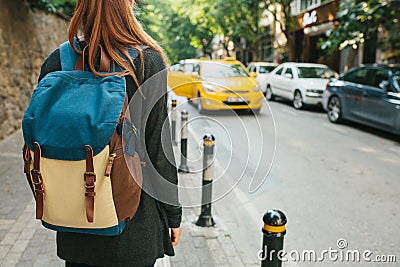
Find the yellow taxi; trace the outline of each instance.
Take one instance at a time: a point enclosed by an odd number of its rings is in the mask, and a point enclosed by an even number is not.
[[[168,84],[177,95],[186,97],[192,102],[197,105],[199,112],[206,110],[241,109],[250,109],[254,112],[258,113],[264,102],[264,97],[260,88],[254,78],[242,63],[233,59],[228,58],[223,60],[193,59],[182,60],[179,64],[170,67],[168,74]]]

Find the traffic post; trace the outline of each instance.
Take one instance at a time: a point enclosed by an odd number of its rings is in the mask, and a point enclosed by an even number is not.
[[[282,265],[283,249],[284,237],[286,233],[286,229],[285,226],[287,222],[286,217],[284,213],[278,210],[268,210],[263,217],[264,226],[262,230],[263,234],[263,243],[261,259],[261,267],[281,267]]]
[[[212,190],[212,186],[214,171],[213,160],[214,162],[214,155],[215,137],[210,134],[206,134],[203,138],[203,145],[204,149],[203,160],[203,170],[202,193],[202,202],[201,213],[196,223],[197,226],[206,227],[211,227],[215,225],[215,223],[211,214]]]
[[[181,161],[180,165],[178,169],[178,172],[187,173],[189,173],[189,169],[187,165],[187,141],[188,136],[187,127],[188,118],[189,116],[187,111],[182,109],[181,114]]]
[[[177,145],[176,138],[176,111],[177,101],[178,100],[174,99],[172,101],[171,107],[172,105],[171,116],[171,129],[172,143],[173,145]]]

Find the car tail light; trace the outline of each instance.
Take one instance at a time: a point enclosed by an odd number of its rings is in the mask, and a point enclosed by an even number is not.
[[[327,89],[329,84],[329,80],[326,85],[325,89]]]

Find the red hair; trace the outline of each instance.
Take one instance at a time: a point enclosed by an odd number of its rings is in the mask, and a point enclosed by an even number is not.
[[[99,51],[101,45],[106,52],[115,63],[124,70],[129,70],[132,77],[137,85],[139,85],[134,70],[134,65],[127,48],[131,47],[137,50],[142,63],[142,76],[144,73],[144,65],[143,54],[139,46],[143,45],[147,46],[160,53],[166,63],[166,57],[161,47],[144,31],[133,13],[132,0],[77,0],[74,14],[69,27],[68,38],[71,45],[77,53],[83,53],[74,46],[74,38],[78,36],[78,31],[82,30],[87,45],[88,55],[88,67],[96,76],[106,76],[111,74],[102,74],[95,70],[95,58]],[[119,50],[128,60],[121,56],[116,50]]]

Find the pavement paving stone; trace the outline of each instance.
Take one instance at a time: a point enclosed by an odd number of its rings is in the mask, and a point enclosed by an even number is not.
[[[10,220],[0,219],[0,230],[9,230],[15,222],[15,220]]]
[[[20,253],[22,254],[25,250],[29,242],[29,240],[17,240],[11,248],[9,253]]]
[[[220,243],[219,244],[218,239],[207,239],[207,244],[209,248],[210,253],[214,263],[215,263],[215,266],[220,266],[228,264],[228,261],[226,256],[224,253]]]
[[[9,252],[3,260],[1,266],[7,267],[10,266],[15,266],[19,261],[22,255],[22,253],[17,253]]]
[[[52,261],[52,257],[51,257],[48,252],[47,254],[39,254],[35,261],[33,265],[33,267],[50,266],[50,265]]]
[[[16,267],[32,267],[32,261],[30,260],[20,260],[16,265]]]
[[[0,260],[4,259],[11,248],[11,245],[0,245]]]
[[[20,240],[31,240],[36,231],[34,229],[30,228],[25,228],[22,232],[20,236],[19,237]]]
[[[20,234],[21,233],[15,232],[9,232],[3,239],[0,243],[0,245],[13,245],[17,239]]]
[[[27,248],[22,255],[21,260],[22,261],[27,261],[34,262],[39,254],[40,252],[40,247],[38,246],[31,246],[32,243],[29,243]]]

